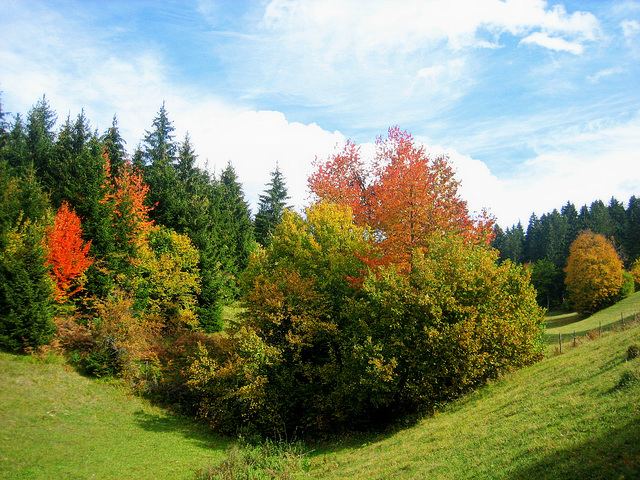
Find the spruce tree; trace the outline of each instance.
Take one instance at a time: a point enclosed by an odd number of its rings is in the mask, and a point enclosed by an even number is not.
[[[280,222],[285,209],[290,208],[286,203],[289,198],[284,178],[277,164],[275,169],[271,174],[271,179],[264,193],[260,195],[258,211],[255,218],[254,225],[255,238],[258,243],[265,247],[269,245],[272,233]]]

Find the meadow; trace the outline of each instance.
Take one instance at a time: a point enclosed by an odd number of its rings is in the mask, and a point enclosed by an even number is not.
[[[633,323],[621,329],[583,340],[575,347],[564,348],[562,355],[550,348],[547,358],[530,367],[507,374],[478,391],[441,408],[431,416],[375,434],[360,434],[295,446],[247,446],[244,442],[217,436],[201,423],[172,413],[126,392],[117,382],[97,381],[79,375],[56,357],[37,357],[0,354],[0,478],[14,479],[83,478],[124,479],[299,478],[349,478],[372,479],[405,478],[456,479],[640,479],[640,359],[627,359],[628,346],[640,344],[640,325]],[[620,314],[616,308],[607,314],[612,318]]]

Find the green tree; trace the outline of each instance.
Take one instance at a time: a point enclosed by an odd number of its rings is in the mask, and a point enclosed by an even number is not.
[[[215,241],[222,270],[227,277],[226,288],[226,294],[231,297],[238,296],[237,283],[240,275],[247,267],[250,254],[254,247],[254,238],[249,208],[235,170],[230,161],[215,185],[215,200],[214,211],[216,226]]]
[[[258,210],[254,222],[254,229],[256,240],[263,246],[268,246],[272,234],[279,223],[286,208],[291,208],[286,204],[289,198],[284,178],[277,164],[275,169],[271,174],[271,179],[264,193],[260,195]]]
[[[47,99],[44,95],[29,112],[27,117],[26,132],[26,138],[27,156],[23,168],[33,168],[38,176],[41,178],[45,176],[49,165],[50,153],[56,137],[54,127],[57,120],[57,116],[51,108]]]
[[[612,304],[619,294],[623,281],[623,274],[622,263],[614,247],[603,235],[585,230],[574,242],[571,246],[566,272],[566,277],[565,281],[571,304],[579,313],[591,314]]]
[[[103,134],[100,140],[105,150],[109,160],[111,170],[113,175],[117,176],[120,169],[124,165],[126,157],[125,141],[121,135],[118,126],[117,117],[115,114],[112,121],[112,126]]]
[[[640,197],[632,196],[629,200],[626,212],[626,222],[627,228],[626,249],[632,263],[640,258]]]
[[[55,329],[52,320],[54,312],[53,303],[54,285],[49,275],[49,270],[46,265],[47,257],[44,230],[41,224],[27,219],[19,218],[14,227],[4,234],[0,240],[4,246],[0,251],[0,347],[14,351],[21,351],[25,349],[38,347],[49,342]]]

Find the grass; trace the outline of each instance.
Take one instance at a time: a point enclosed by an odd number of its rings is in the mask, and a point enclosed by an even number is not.
[[[380,479],[401,478],[458,479],[598,479],[640,479],[640,359],[625,361],[628,345],[640,343],[640,326],[636,324],[627,330],[606,334],[599,338],[545,359],[540,363],[513,373],[450,406],[412,427],[376,437],[360,437],[334,444],[318,445],[308,462],[310,468],[300,477]]]
[[[0,479],[91,479],[168,479],[193,478],[195,470],[207,464],[220,462],[224,457],[229,441],[213,434],[206,428],[188,419],[173,415],[138,398],[131,395],[114,383],[109,384],[82,377],[62,364],[36,362],[33,357],[17,356],[0,352]]]
[[[629,345],[640,345],[640,323],[619,331],[606,333],[594,340],[586,340],[535,365],[507,375],[415,424],[377,435],[364,435],[307,445],[308,451],[303,457],[299,446],[248,446],[211,434],[205,426],[169,413],[125,392],[117,383],[106,383],[84,378],[61,363],[48,363],[29,357],[0,353],[0,478],[15,479],[81,478],[126,479],[303,478],[416,479],[570,479],[640,479],[640,358],[627,360]]]
[[[606,309],[602,310],[587,318],[582,317],[576,313],[555,313],[547,316],[547,335],[562,333],[571,335],[574,331],[579,332],[598,329],[600,325],[605,326],[620,321],[622,317],[628,317],[635,314],[640,314],[640,291]]]

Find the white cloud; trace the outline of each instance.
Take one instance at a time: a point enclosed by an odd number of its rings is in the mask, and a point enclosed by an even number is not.
[[[559,37],[551,37],[540,32],[536,32],[522,39],[521,43],[530,44],[535,44],[554,51],[564,51],[578,55],[582,54],[585,48],[579,43],[575,42],[571,42]]]
[[[600,79],[605,78],[625,71],[622,67],[612,67],[614,68],[604,69],[597,72],[591,76],[587,76],[587,80],[592,83],[599,83]]]
[[[634,37],[640,33],[640,23],[635,20],[626,20],[621,22],[621,26],[623,33],[624,37],[630,39]]]

